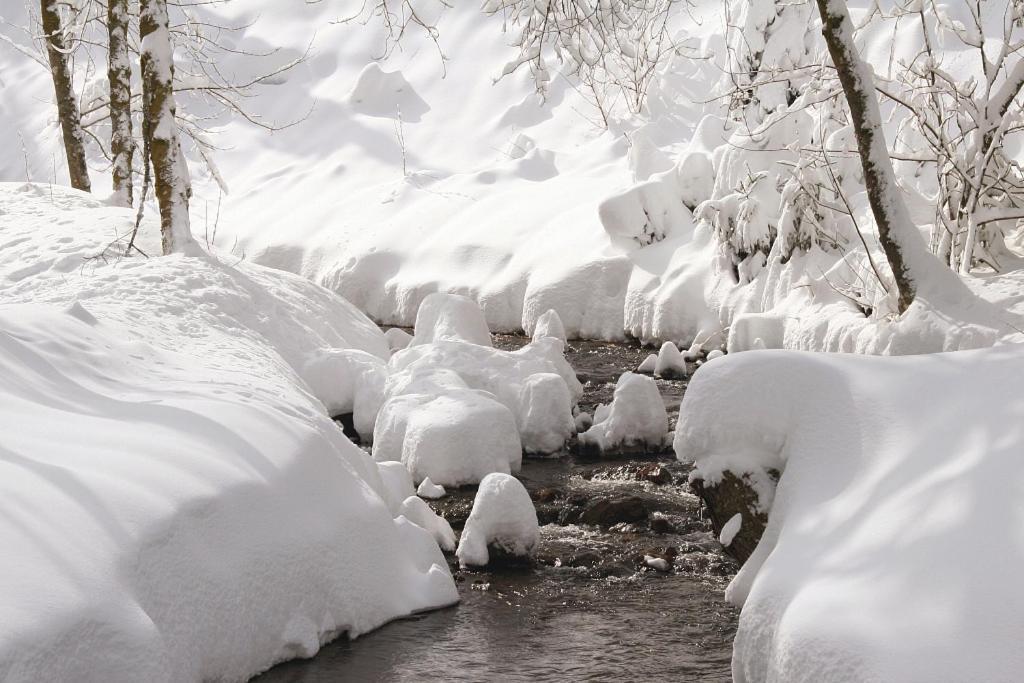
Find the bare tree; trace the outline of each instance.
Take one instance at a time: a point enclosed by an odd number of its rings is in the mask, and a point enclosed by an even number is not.
[[[186,162],[181,152],[177,131],[173,85],[174,74],[173,51],[169,30],[166,0],[141,0],[140,12],[141,60],[143,91],[143,133],[153,171],[155,190],[161,217],[161,230],[163,254],[179,252],[198,256],[201,252],[190,231],[188,206],[191,190]]]
[[[91,187],[86,160],[80,114],[75,97],[68,53],[65,43],[60,13],[57,0],[41,0],[40,7],[42,24],[57,105],[68,166],[71,186],[79,190],[90,191]]]
[[[882,121],[872,73],[861,59],[854,43],[853,26],[844,0],[816,0],[822,22],[822,33],[843,89],[850,112],[869,202],[877,227],[880,242],[890,266],[895,284],[898,312],[903,313],[911,305],[918,291],[919,280],[929,269],[925,259],[934,259],[913,222],[896,182],[894,172],[882,129]]]
[[[107,0],[109,109],[111,130],[110,153],[111,151],[114,201],[121,206],[133,206],[133,160],[135,144],[133,135],[131,111],[131,71],[129,57],[128,31],[130,18],[128,0]]]

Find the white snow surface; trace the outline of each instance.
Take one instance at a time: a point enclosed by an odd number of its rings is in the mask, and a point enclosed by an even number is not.
[[[416,495],[426,499],[438,499],[443,497],[447,494],[445,488],[432,482],[428,476],[420,484],[416,490]]]
[[[794,143],[810,144],[815,122],[804,110],[785,110],[784,82],[760,87],[767,129],[754,131],[730,118],[728,69],[735,37],[726,35],[726,4],[751,51],[763,51],[765,67],[821,61],[824,49],[808,4],[787,11],[798,19],[769,25],[768,4],[703,0],[679,8],[673,23],[686,49],[660,66],[638,115],[614,112],[606,127],[571,79],[553,78],[542,103],[526,68],[493,82],[515,53],[500,16],[486,17],[472,1],[439,13],[440,2],[421,6],[437,24],[443,60],[429,35],[412,29],[384,60],[385,30],[379,20],[338,22],[349,14],[334,3],[251,1],[197,5],[197,18],[242,28],[230,36],[240,53],[224,56],[218,68],[242,77],[310,53],[302,64],[256,86],[246,105],[267,123],[298,123],[269,135],[237,116],[214,116],[217,174],[186,144],[193,180],[192,219],[195,236],[256,262],[296,272],[341,294],[380,323],[411,326],[424,298],[439,291],[477,300],[492,331],[534,330],[544,313],[556,310],[568,337],[637,338],[649,342],[698,340],[709,347],[729,340],[730,351],[747,350],[758,337],[766,347],[901,354],[993,345],[1024,330],[1022,271],[965,277],[966,287],[926,293],[902,319],[893,322],[883,301],[866,317],[844,292],[863,289],[865,251],[855,239],[838,251],[809,250],[784,259],[781,188],[791,176]],[[16,28],[30,25],[22,3],[11,3],[0,26],[0,71],[6,75],[0,131],[0,180],[67,180],[46,67],[30,57],[33,39]],[[912,21],[878,21],[858,36],[865,60],[883,78],[918,55],[921,34]],[[915,164],[897,162],[896,171],[914,220],[925,231],[934,217],[933,189]],[[846,191],[875,258],[882,258],[862,187],[852,182]],[[736,240],[755,254],[737,266],[715,230],[732,221]],[[93,184],[100,196],[110,187],[107,163],[88,141]],[[953,80],[975,76],[965,49],[946,46]],[[195,96],[181,92],[178,110],[202,117],[211,108]],[[906,122],[884,102],[883,123],[889,142]],[[102,76],[88,75],[83,57],[77,79],[90,94],[103,88]],[[855,158],[836,160],[843,177],[858,178]],[[848,2],[856,22],[874,5],[866,0]],[[775,231],[777,249],[760,243]],[[762,178],[749,193],[742,185],[751,178]],[[107,56],[97,47],[92,60],[101,64]]]
[[[1024,349],[1017,344],[990,349],[898,358],[880,358],[773,351],[727,355],[697,372],[684,398],[674,446],[680,459],[695,461],[698,472],[712,478],[726,469],[739,473],[775,468],[783,472],[776,491],[763,491],[762,500],[770,509],[768,525],[760,544],[729,587],[726,597],[742,607],[733,660],[733,676],[740,683],[756,681],[1011,681],[1024,669],[1024,653],[1018,645],[1020,616],[1024,609],[1018,569],[1024,561],[1023,498],[1024,404]]]
[[[612,403],[608,406],[600,405],[595,413],[593,426],[578,437],[581,444],[593,445],[603,452],[612,452],[617,449],[642,447],[646,450],[658,451],[666,444],[668,433],[668,415],[656,383],[650,376],[627,372],[620,376],[614,391]]]
[[[85,194],[59,187],[0,183],[0,458],[0,541],[7,559],[0,569],[0,677],[6,680],[200,681],[242,680],[286,658],[314,655],[322,642],[344,632],[355,637],[402,615],[455,602],[458,596],[442,555],[430,535],[388,511],[382,479],[370,458],[344,438],[324,407],[339,397],[332,389],[318,395],[307,362],[328,350],[354,349],[375,357],[388,355],[382,333],[346,301],[300,278],[231,259],[167,257],[88,260],[133,223],[133,211],[106,206]],[[140,246],[150,254],[158,250],[155,224],[146,220]]]
[[[490,560],[489,546],[495,546],[510,555],[520,557],[531,557],[539,537],[539,526],[533,502],[522,483],[514,477],[507,474],[494,473],[481,480],[472,509],[464,527],[456,553],[462,566],[486,566]]]
[[[728,547],[742,527],[742,514],[738,513],[730,518],[722,527],[719,537],[719,542],[724,546]]]

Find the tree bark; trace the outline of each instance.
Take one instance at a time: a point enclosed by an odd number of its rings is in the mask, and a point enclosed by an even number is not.
[[[885,142],[879,106],[875,95],[872,72],[860,58],[853,40],[853,26],[845,3],[841,0],[816,0],[822,21],[822,33],[839,77],[850,111],[863,171],[868,198],[877,227],[880,241],[890,266],[896,286],[898,311],[902,314],[912,303],[917,293],[918,279],[928,269],[922,258],[934,258],[928,251],[923,238],[912,221],[895,180],[895,175]]]
[[[150,160],[152,164],[155,190],[161,217],[161,231],[163,254],[178,252],[196,256],[202,253],[190,232],[188,205],[191,192],[186,161],[182,155],[178,139],[173,88],[173,49],[170,38],[166,0],[141,0],[140,9],[141,60],[143,95],[144,134],[148,141]]]
[[[64,44],[60,17],[56,0],[41,0],[40,4],[42,25],[53,83],[67,161],[71,186],[79,190],[92,191],[87,168],[80,114],[74,94],[72,79],[67,50]]]
[[[128,45],[128,29],[129,23],[128,0],[108,0],[108,60],[109,106],[111,122],[111,147],[114,202],[121,206],[133,206],[133,159],[135,146],[132,129],[131,108],[131,72]]]

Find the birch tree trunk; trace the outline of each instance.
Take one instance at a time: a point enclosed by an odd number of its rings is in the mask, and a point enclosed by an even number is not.
[[[163,254],[178,252],[197,256],[202,253],[191,234],[189,222],[188,203],[191,193],[187,165],[182,155],[178,139],[173,88],[173,50],[169,32],[166,0],[140,0],[141,61],[143,92],[144,134],[147,138],[161,220],[161,230]]]
[[[111,148],[114,201],[117,205],[130,207],[133,203],[133,159],[135,147],[132,128],[131,109],[131,72],[128,45],[128,29],[129,23],[128,0],[108,0],[108,61],[109,105],[111,124]]]
[[[80,190],[91,191],[91,186],[86,161],[80,115],[74,93],[67,49],[64,42],[57,0],[41,0],[40,4],[42,25],[53,83],[67,161],[71,186]]]
[[[885,142],[879,106],[875,95],[872,72],[860,58],[853,39],[853,27],[845,2],[841,0],[816,0],[822,21],[822,33],[835,66],[849,106],[870,205],[876,222],[880,241],[892,271],[897,291],[898,312],[903,313],[915,299],[922,275],[935,271],[924,259],[933,259],[922,236],[913,223],[895,180],[895,175]]]

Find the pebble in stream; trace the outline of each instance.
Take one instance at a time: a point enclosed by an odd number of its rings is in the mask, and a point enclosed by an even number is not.
[[[525,458],[519,477],[535,502],[541,526],[541,542],[532,568],[485,571],[461,570],[453,558],[448,559],[462,599],[457,606],[397,621],[352,642],[341,639],[324,647],[314,659],[281,664],[262,676],[260,682],[416,680],[526,680],[540,677],[576,680],[633,680],[728,681],[737,611],[723,601],[723,590],[738,567],[723,552],[700,514],[700,502],[687,488],[688,467],[667,454],[628,459],[587,461],[566,453],[563,457]],[[636,345],[584,341],[571,343],[566,353],[585,388],[580,408],[590,411],[599,403],[609,401],[620,373],[634,369],[650,351]],[[475,491],[468,486],[430,504],[458,530],[465,524]],[[657,381],[674,427],[686,380]],[[516,349],[530,340],[496,334],[495,346]]]

